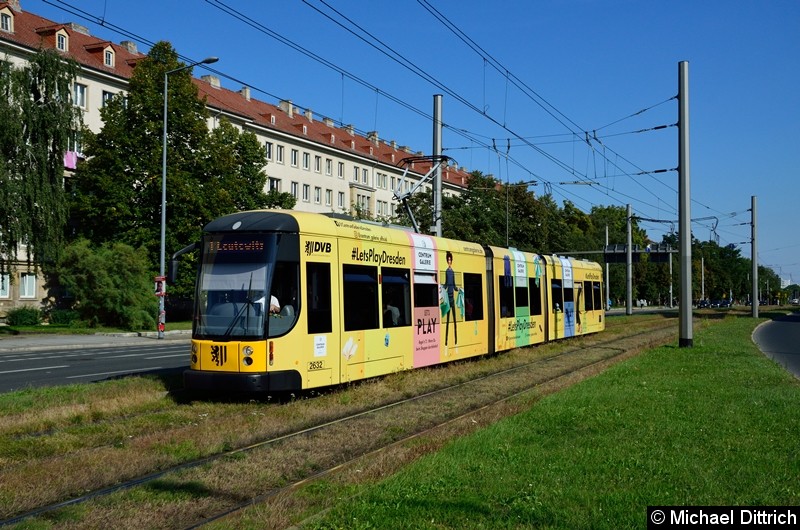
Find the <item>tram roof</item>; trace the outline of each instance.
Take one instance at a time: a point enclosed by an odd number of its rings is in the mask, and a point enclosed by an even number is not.
[[[238,212],[218,218],[208,223],[204,228],[205,232],[267,232],[276,231],[281,232],[315,234],[326,237],[336,236],[391,244],[408,245],[410,229],[393,225],[389,226],[373,222],[362,221],[338,214],[324,214],[286,210],[269,209]],[[431,236],[437,241],[437,246],[442,250],[450,250],[454,252],[466,252],[471,254],[484,255],[484,249],[480,244]]]

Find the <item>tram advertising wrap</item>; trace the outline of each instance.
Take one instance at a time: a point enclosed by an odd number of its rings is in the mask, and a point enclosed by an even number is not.
[[[190,367],[183,375],[187,389],[278,392],[328,386],[604,330],[602,274],[599,264],[571,258],[542,255],[419,234],[400,229],[328,215],[276,210],[240,212],[214,220],[205,227],[196,289]]]

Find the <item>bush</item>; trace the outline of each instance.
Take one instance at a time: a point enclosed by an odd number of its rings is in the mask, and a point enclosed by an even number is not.
[[[122,243],[105,244],[94,249],[87,240],[80,240],[69,245],[63,252],[56,269],[57,283],[69,291],[74,301],[71,308],[78,313],[80,320],[91,327],[100,325],[133,330],[154,329],[158,303],[153,293],[152,276],[145,251],[141,249],[137,250]]]
[[[79,320],[80,316],[78,312],[74,310],[64,309],[54,309],[50,312],[48,320],[50,324],[57,325],[68,326]]]
[[[35,326],[42,323],[42,312],[37,308],[29,306],[10,309],[7,314],[7,324],[11,326]]]

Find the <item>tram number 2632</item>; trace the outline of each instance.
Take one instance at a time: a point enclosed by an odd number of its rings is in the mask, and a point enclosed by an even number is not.
[[[324,361],[313,361],[309,362],[309,368],[308,366],[309,371],[318,370],[324,369]]]

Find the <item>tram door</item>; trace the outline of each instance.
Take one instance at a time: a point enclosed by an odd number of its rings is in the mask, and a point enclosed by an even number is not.
[[[297,367],[303,376],[305,388],[324,386],[340,383],[339,327],[336,323],[340,320],[338,304],[333,302],[340,299],[339,284],[336,280],[338,266],[336,262],[335,240],[330,240],[332,252],[315,254],[312,262],[309,258],[304,264],[303,291],[302,304],[299,309],[300,313],[299,330],[302,330],[302,319],[306,321],[306,331],[298,334],[303,343],[299,349],[301,366]]]

